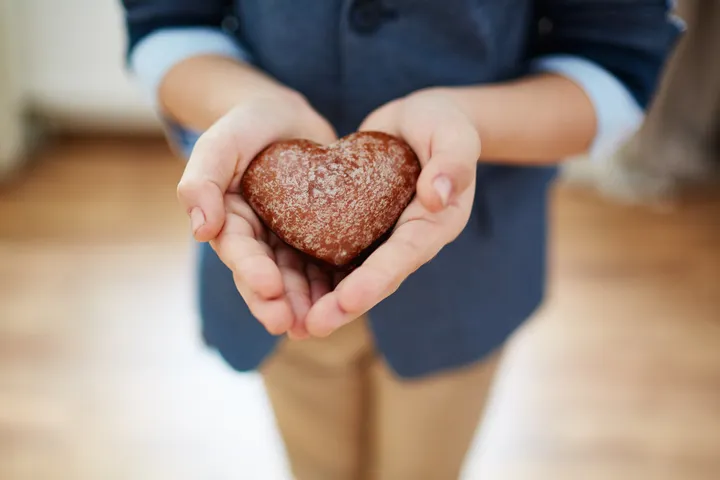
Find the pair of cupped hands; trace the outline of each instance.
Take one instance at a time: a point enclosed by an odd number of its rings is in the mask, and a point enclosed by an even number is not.
[[[260,96],[235,107],[201,135],[194,148],[178,187],[178,199],[189,215],[194,239],[209,243],[225,265],[232,271],[235,285],[255,318],[273,335],[287,334],[292,339],[327,336],[340,327],[361,316],[394,292],[409,275],[436,256],[440,250],[458,236],[468,221],[474,197],[476,166],[480,153],[480,141],[476,129],[458,105],[441,92],[428,89],[391,102],[370,113],[360,127],[360,131],[381,131],[403,138],[416,153],[422,166],[415,197],[400,217],[390,237],[357,268],[343,278],[335,278],[311,264],[267,230],[240,194],[240,179],[253,158],[271,143],[282,139],[303,138],[327,145],[337,140],[335,129],[300,96],[292,93]]]

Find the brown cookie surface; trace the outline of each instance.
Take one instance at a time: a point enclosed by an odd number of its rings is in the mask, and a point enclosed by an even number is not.
[[[343,267],[348,265],[392,228],[413,197],[420,170],[418,158],[405,142],[393,136],[378,132],[359,132],[346,136],[328,147],[306,140],[292,140],[277,142],[269,146],[252,161],[241,180],[241,193],[268,228],[289,245],[306,254],[332,266]]]

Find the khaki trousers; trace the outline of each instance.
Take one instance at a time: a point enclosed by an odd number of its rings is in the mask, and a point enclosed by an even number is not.
[[[461,369],[411,381],[397,379],[375,351],[366,319],[358,319],[326,338],[297,341],[284,340],[260,369],[270,398],[295,478],[301,480],[450,480],[458,478],[484,409],[487,395],[500,355],[494,354],[484,362]]]

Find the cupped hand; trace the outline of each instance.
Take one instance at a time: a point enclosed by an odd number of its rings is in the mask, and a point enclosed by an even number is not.
[[[412,147],[420,159],[422,170],[417,185],[416,196],[401,216],[390,237],[355,270],[312,306],[306,317],[306,328],[312,336],[327,336],[336,329],[362,315],[397,290],[407,277],[438,254],[441,249],[456,238],[464,228],[469,218],[474,198],[477,161],[480,155],[480,139],[475,128],[459,106],[446,94],[438,90],[427,90],[390,103],[370,114],[359,129],[369,131],[381,131],[401,137]]]
[[[336,134],[328,122],[315,112],[303,98],[289,93],[262,97],[244,102],[233,109],[201,135],[194,148],[177,189],[178,198],[190,218],[193,235],[198,242],[209,242],[224,264],[231,269],[236,286],[252,313],[270,333],[278,335],[286,333],[295,338],[307,337],[304,320],[312,304],[330,290],[330,280],[326,274],[306,263],[300,255],[285,245],[266,229],[251,208],[239,194],[240,179],[253,158],[268,145],[279,140],[294,138],[306,138],[325,145],[336,140]]]

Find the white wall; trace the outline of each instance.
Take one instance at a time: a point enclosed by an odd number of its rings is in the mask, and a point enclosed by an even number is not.
[[[24,69],[28,101],[32,107],[66,126],[89,128],[110,128],[152,130],[157,129],[157,122],[124,68],[124,36],[120,0],[8,0],[16,3],[23,35],[20,40],[24,45]]]
[[[0,178],[15,168],[21,160],[25,152],[25,127],[21,116],[23,96],[21,73],[17,68],[18,52],[13,48],[17,33],[16,25],[11,21],[14,4],[13,0],[0,0]]]

